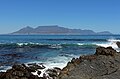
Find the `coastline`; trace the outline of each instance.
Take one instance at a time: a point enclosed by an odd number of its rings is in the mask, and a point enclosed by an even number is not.
[[[104,79],[102,78],[109,79],[116,79],[120,78],[119,73],[120,75],[120,69],[119,71],[120,63],[120,53],[115,50],[111,47],[106,47],[108,48],[102,47],[97,47],[96,50],[95,54],[89,55],[80,56],[79,58],[74,58],[69,62],[68,62],[67,66],[62,69],[55,67],[56,68],[46,70],[44,73],[42,73],[41,70],[45,68],[45,66],[40,63],[39,65],[35,63],[32,63],[27,65],[23,64],[14,65],[13,64],[12,69],[10,69],[5,72],[1,72],[0,75],[0,79],[17,79],[15,78],[24,79]],[[42,74],[42,76],[41,77],[41,72]],[[37,73],[32,73],[35,72]],[[40,71],[38,71],[39,69]],[[29,75],[26,75],[27,74]],[[118,76],[115,76],[116,75]]]

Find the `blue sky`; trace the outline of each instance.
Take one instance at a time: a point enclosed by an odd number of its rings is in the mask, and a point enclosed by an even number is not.
[[[36,27],[42,25],[57,25],[65,27],[72,28],[88,29],[93,30],[97,32],[102,31],[109,31],[113,33],[117,33],[117,35],[120,31],[120,0],[0,0],[0,34],[13,32],[17,30],[26,26]]]

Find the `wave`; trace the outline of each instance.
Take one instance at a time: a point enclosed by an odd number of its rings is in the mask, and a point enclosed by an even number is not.
[[[46,68],[42,70],[38,70],[41,71],[41,74],[37,76],[42,77],[43,77],[43,73],[47,72],[46,71],[46,70],[55,68],[56,67],[60,68],[61,69],[62,69],[66,66],[69,61],[71,61],[72,58],[78,58],[80,55],[66,54],[64,55],[59,55],[53,58],[53,57],[50,58],[46,61],[45,62],[33,61],[35,63],[42,63],[45,67]],[[37,70],[36,72],[32,72],[32,74],[37,75]],[[33,62],[28,62],[31,63]],[[27,62],[26,64],[28,64]]]
[[[119,42],[120,42],[120,40],[118,39],[108,39],[109,42],[116,42],[114,43]]]
[[[2,43],[1,42],[0,47],[12,47],[10,48],[17,47],[28,47],[26,46],[33,47],[45,47],[50,46],[50,44],[46,44],[36,43]]]
[[[6,72],[6,70],[13,68],[10,66],[0,66],[0,72]]]
[[[96,44],[98,46],[107,47],[111,47],[115,49],[115,50],[119,52],[120,50],[120,49],[117,45],[116,42],[120,42],[120,40],[116,39],[108,39],[108,42],[104,43],[93,43]]]
[[[111,43],[100,44],[96,44],[97,46],[108,47],[117,48],[119,47],[115,44],[117,43],[113,43],[109,42]]]
[[[10,43],[8,44],[0,44],[0,50],[2,48],[6,49],[10,49],[21,48],[37,48],[50,49],[60,49],[68,47],[84,47],[82,48],[89,47],[94,47],[98,45],[92,44],[78,43],[69,43],[71,44],[67,43],[55,44],[48,44],[34,43]]]
[[[75,46],[88,47],[96,46],[109,47],[110,46],[116,49],[118,48],[117,44],[116,43],[118,40],[120,43],[120,40],[116,39],[109,39],[105,42],[94,42],[84,43],[86,42],[82,43],[77,42],[79,43],[66,43],[52,44],[36,43],[31,42],[27,43],[0,43],[0,48],[5,48],[3,47],[8,48],[23,48],[27,47],[36,48],[47,48],[56,49],[60,49],[64,47],[71,46]]]
[[[40,40],[44,40],[57,41],[108,41],[105,39],[42,39]]]
[[[104,44],[95,44],[98,45],[105,47],[109,47],[110,46],[114,48],[118,48],[117,44],[116,43],[116,42],[120,42],[120,40],[114,39],[108,39],[108,42]]]

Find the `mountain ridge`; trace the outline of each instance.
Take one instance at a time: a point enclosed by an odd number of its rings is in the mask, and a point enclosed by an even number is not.
[[[25,35],[23,34],[31,34],[29,35],[36,34],[55,34],[53,35],[58,34],[73,35],[109,35],[113,34],[108,31],[96,32],[95,32],[92,30],[87,30],[77,29],[73,29],[57,26],[59,25],[53,25],[49,26],[39,26],[35,28],[29,27],[31,26],[27,26],[19,30],[9,34],[19,34],[17,35],[21,34]]]

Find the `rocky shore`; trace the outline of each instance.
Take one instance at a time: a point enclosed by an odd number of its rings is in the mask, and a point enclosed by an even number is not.
[[[75,59],[74,58],[70,61],[72,62],[69,62],[65,68],[63,68],[58,78],[59,79],[120,79],[120,53],[113,49],[114,48],[109,47],[105,48],[103,47],[99,47],[96,49],[96,53],[94,55],[80,56],[79,58]]]
[[[39,75],[41,75],[41,71],[38,71],[45,68],[46,67],[41,64],[37,64],[35,63],[24,65],[26,64],[21,64],[13,65],[11,69],[10,69],[5,72],[1,72],[0,75],[0,79],[120,79],[120,52],[118,52],[111,47],[103,48],[105,47],[97,47],[96,50],[95,54],[91,55],[85,55],[81,56],[78,58],[74,58],[69,62],[68,62],[67,66],[62,69],[62,70],[59,68],[55,68],[46,70],[42,77]],[[37,75],[33,75],[33,72],[36,72]],[[117,43],[117,44],[119,48],[119,43]]]

